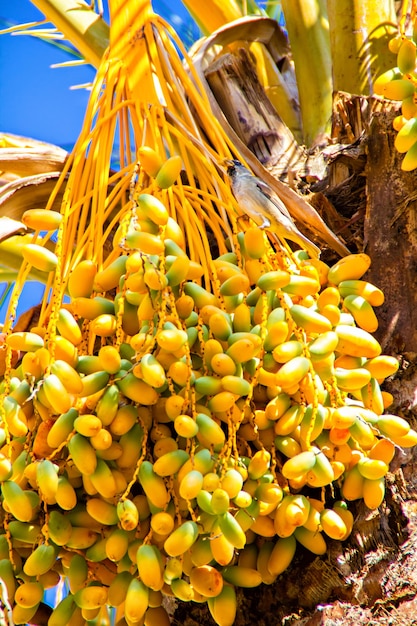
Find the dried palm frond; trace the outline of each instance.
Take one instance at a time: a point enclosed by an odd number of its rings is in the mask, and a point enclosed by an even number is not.
[[[334,249],[343,255],[348,253],[347,249],[327,226],[312,206],[305,200],[269,173],[252,152],[244,143],[226,118],[211,90],[206,78],[205,73],[212,58],[211,52],[214,47],[226,49],[231,44],[238,41],[256,41],[272,47],[277,38],[276,31],[279,27],[274,21],[268,18],[256,17],[245,17],[221,28],[203,42],[199,47],[195,55],[194,61],[196,69],[208,95],[212,110],[235,147],[250,166],[256,175],[265,180],[278,194],[287,206],[290,212],[301,224],[306,224]],[[296,154],[299,150],[295,141],[287,129],[283,141],[286,149]],[[281,132],[285,125],[280,124]]]

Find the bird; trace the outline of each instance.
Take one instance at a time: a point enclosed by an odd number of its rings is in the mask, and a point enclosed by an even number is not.
[[[254,175],[238,160],[227,159],[223,161],[227,169],[232,191],[241,209],[262,229],[269,230],[284,239],[288,239],[306,250],[311,258],[317,258],[320,253],[320,249],[298,230],[291,217],[285,205],[269,185]]]

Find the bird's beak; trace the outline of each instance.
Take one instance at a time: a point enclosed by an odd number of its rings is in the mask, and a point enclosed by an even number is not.
[[[222,165],[227,166],[225,167],[230,167],[234,166],[234,161],[230,159],[225,159],[223,160],[222,161]]]

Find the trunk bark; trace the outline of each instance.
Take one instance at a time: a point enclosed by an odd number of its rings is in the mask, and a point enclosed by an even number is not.
[[[369,280],[378,286],[385,293],[385,302],[377,311],[381,326],[376,334],[384,351],[393,354],[417,352],[417,292],[416,288],[417,266],[416,194],[417,172],[404,172],[399,168],[403,157],[394,148],[395,132],[392,127],[392,122],[397,112],[392,110],[389,114],[378,114],[373,118],[368,139],[368,153],[366,173],[367,187],[367,204],[364,233],[364,249],[373,259],[369,274]]]

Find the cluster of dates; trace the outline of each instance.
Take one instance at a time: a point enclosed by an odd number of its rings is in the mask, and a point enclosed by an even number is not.
[[[417,32],[413,32],[412,39],[400,34],[389,41],[389,48],[397,57],[397,66],[387,71],[378,77],[374,84],[374,90],[376,94],[394,100],[401,101],[401,114],[394,118],[393,127],[398,133],[395,140],[395,148],[401,153],[405,153],[401,166],[404,171],[414,170],[417,166],[417,113],[416,90],[416,69],[417,49],[415,41]]]
[[[0,537],[0,594],[16,625],[30,622],[44,599],[44,590],[65,579],[69,590],[52,611],[48,626],[71,625],[102,618],[112,606],[127,625],[165,626],[170,621],[162,600],[167,594],[183,601],[207,602],[216,624],[232,626],[236,612],[236,588],[272,583],[291,564],[298,543],[316,554],[326,553],[326,538],[344,540],[349,536],[354,521],[347,502],[363,498],[367,507],[377,508],[384,499],[384,480],[396,446],[411,447],[417,442],[417,434],[404,419],[385,413],[393,400],[379,385],[398,370],[397,360],[384,354],[372,333],[378,327],[373,307],[383,303],[383,292],[362,278],[371,263],[367,254],[349,255],[330,267],[302,252],[273,251],[263,231],[252,227],[236,235],[232,250],[210,262],[211,287],[204,288],[204,268],[187,256],[181,230],[155,195],[139,194],[133,217],[114,237],[114,257],[100,272],[91,260],[80,261],[67,279],[71,300],[56,311],[54,326],[9,333],[5,338],[7,368],[1,383],[0,464],[2,533]],[[50,272],[51,253],[35,243],[22,255],[39,269]],[[59,217],[30,210],[24,218],[36,231],[57,228]],[[164,175],[169,180],[178,163],[167,160]]]

